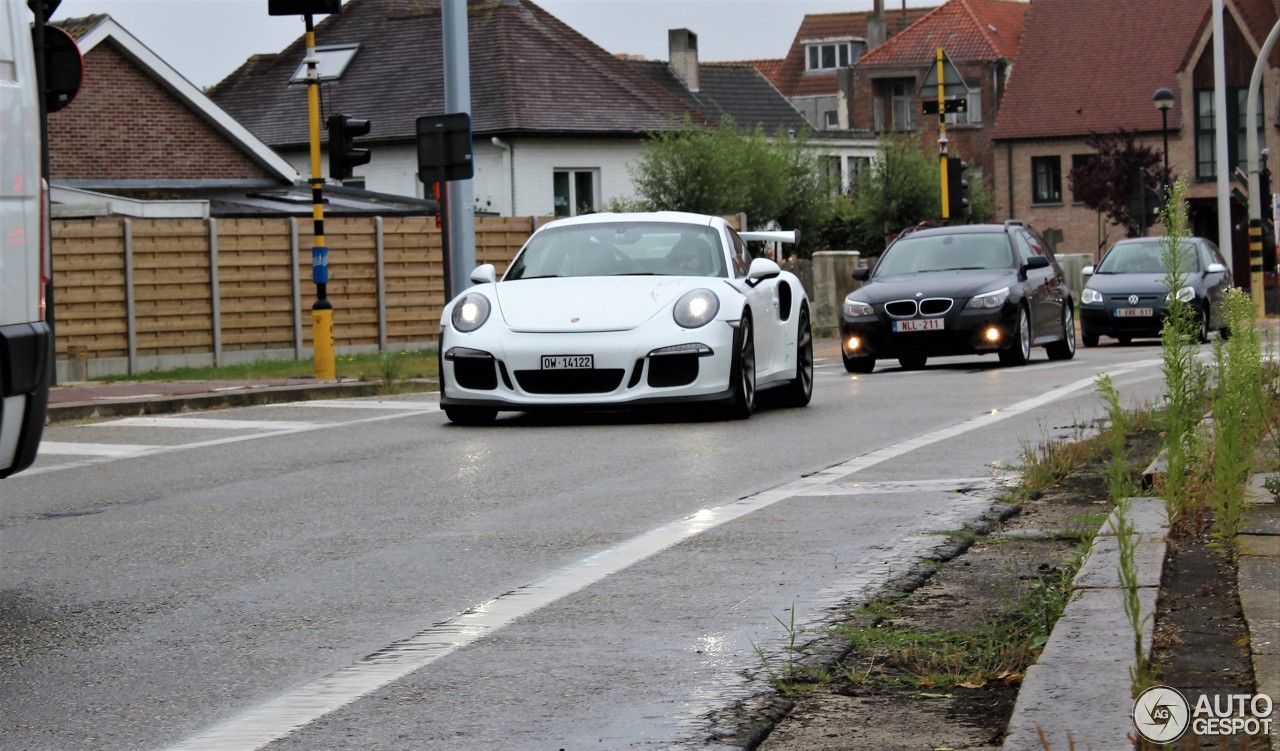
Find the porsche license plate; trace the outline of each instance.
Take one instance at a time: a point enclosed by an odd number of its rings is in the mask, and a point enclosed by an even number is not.
[[[541,359],[541,370],[594,369],[594,355],[543,355]]]
[[[1151,317],[1153,314],[1153,309],[1148,307],[1140,308],[1116,308],[1113,314],[1117,317]]]
[[[893,321],[893,327],[895,332],[910,332],[919,331],[944,330],[944,320],[941,318],[933,318],[931,319],[914,319]]]

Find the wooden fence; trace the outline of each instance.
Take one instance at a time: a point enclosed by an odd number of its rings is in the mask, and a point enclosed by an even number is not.
[[[311,306],[316,296],[311,277],[311,221],[292,218],[144,219],[112,217],[53,221],[54,314],[60,381],[191,365],[218,365],[267,359],[305,359],[311,357]],[[325,219],[330,271],[327,297],[333,305],[335,347],[340,354],[431,347],[438,341],[440,315],[445,302],[441,236],[434,217],[360,217]],[[476,217],[476,263],[494,263],[500,274],[536,226],[535,218]]]

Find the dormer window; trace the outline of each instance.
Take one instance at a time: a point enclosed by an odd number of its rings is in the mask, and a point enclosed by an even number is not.
[[[806,72],[813,72],[834,71],[840,68],[849,67],[855,63],[866,48],[865,41],[858,39],[845,39],[807,43],[806,48]]]
[[[346,44],[340,45],[316,46],[315,51],[319,81],[331,81],[339,79],[343,74],[359,48],[359,44]],[[290,81],[291,84],[305,84],[307,80],[307,66],[305,61],[299,65]]]

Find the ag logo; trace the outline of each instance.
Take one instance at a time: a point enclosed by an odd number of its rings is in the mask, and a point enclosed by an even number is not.
[[[1175,741],[1185,733],[1189,724],[1190,715],[1189,706],[1184,696],[1177,689],[1161,686],[1156,686],[1147,689],[1138,697],[1133,708],[1132,717],[1136,729],[1140,736],[1149,741],[1157,743],[1163,743]]]

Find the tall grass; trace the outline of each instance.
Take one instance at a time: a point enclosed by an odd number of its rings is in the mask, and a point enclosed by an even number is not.
[[[1192,482],[1193,450],[1197,440],[1196,431],[1202,412],[1206,381],[1204,369],[1197,361],[1200,328],[1199,314],[1187,301],[1179,299],[1178,291],[1184,288],[1191,249],[1184,241],[1188,235],[1185,202],[1187,183],[1184,175],[1174,185],[1168,202],[1160,211],[1165,233],[1162,251],[1162,263],[1165,270],[1164,287],[1169,297],[1167,311],[1161,330],[1163,372],[1166,389],[1162,426],[1167,467],[1160,480],[1160,491],[1166,502],[1170,526],[1175,527],[1184,523],[1196,501]]]

